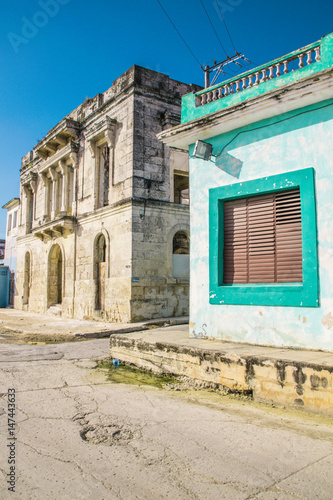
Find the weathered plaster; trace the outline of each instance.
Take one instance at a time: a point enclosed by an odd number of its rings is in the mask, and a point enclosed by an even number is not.
[[[332,210],[333,189],[332,170],[333,145],[331,139],[333,132],[333,101],[327,101],[317,105],[296,111],[218,136],[209,138],[209,142],[213,145],[213,154],[218,155],[223,149],[243,163],[238,176],[234,176],[232,171],[228,172],[228,165],[214,163],[193,158],[190,159],[192,236],[191,243],[191,285],[190,298],[191,320],[194,325],[189,333],[193,336],[204,336],[260,344],[333,350],[333,341],[332,330],[329,322],[324,320],[333,310],[332,296],[333,274],[333,247],[331,237],[333,233]],[[302,169],[310,167],[314,168],[316,199],[320,303],[318,308],[306,307],[294,307],[222,305],[209,304],[209,223],[208,216],[209,202],[208,189]],[[190,149],[190,156],[193,151],[193,144]]]

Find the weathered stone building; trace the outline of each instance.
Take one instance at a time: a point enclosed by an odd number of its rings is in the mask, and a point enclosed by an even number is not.
[[[17,292],[15,307],[43,313],[51,308],[67,317],[88,318],[93,317],[125,322],[147,318],[183,315],[188,314],[189,256],[188,159],[186,152],[170,149],[155,137],[158,132],[179,123],[181,95],[197,89],[150,70],[134,66],[113,83],[107,91],[87,100],[55,126],[22,160],[20,184],[21,211],[17,251]]]

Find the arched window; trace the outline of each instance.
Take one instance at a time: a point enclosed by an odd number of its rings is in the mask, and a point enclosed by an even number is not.
[[[189,278],[189,235],[184,231],[178,231],[173,238],[173,277],[178,278]]]
[[[30,290],[31,282],[31,258],[29,250],[25,255],[24,276],[24,282],[23,301],[23,305],[29,305]]]
[[[95,265],[96,287],[96,293],[95,304],[96,310],[105,311],[105,291],[106,269],[106,242],[105,237],[102,233],[96,238],[95,249]]]
[[[55,243],[52,247],[49,254],[48,273],[48,307],[53,305],[62,303],[63,293],[63,257],[61,249],[59,245]]]
[[[97,254],[98,262],[105,262],[105,255],[106,247],[105,238],[103,234],[101,234],[98,239],[97,246]]]

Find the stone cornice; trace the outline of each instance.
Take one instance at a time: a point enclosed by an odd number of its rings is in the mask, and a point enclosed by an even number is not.
[[[157,137],[169,146],[185,150],[198,139],[204,140],[251,124],[326,100],[333,98],[333,67],[329,69],[285,86],[229,107],[177,126],[157,134]]]
[[[70,140],[74,139],[78,139],[80,130],[80,124],[76,121],[70,118],[64,118],[61,122],[57,124],[54,128],[50,130],[44,139],[38,142],[34,149],[36,153],[40,158],[45,159],[53,156],[57,152],[66,146]]]
[[[76,220],[73,216],[64,216],[45,223],[33,228],[31,232],[33,236],[45,241],[51,238],[62,236],[66,236],[74,231]]]
[[[13,208],[19,205],[20,203],[20,199],[18,198],[14,198],[12,199],[2,206],[2,209],[6,209],[8,210]]]
[[[94,124],[90,129],[85,131],[86,140],[90,143],[96,142],[104,137],[109,147],[110,147],[114,144],[115,132],[117,121],[113,119],[106,115],[102,120]]]
[[[39,169],[40,173],[44,171],[53,166],[58,169],[58,163],[60,160],[69,159],[75,163],[75,156],[77,154],[79,147],[78,143],[72,141],[64,147],[49,158],[43,161]],[[74,157],[71,158],[71,155],[74,155]]]

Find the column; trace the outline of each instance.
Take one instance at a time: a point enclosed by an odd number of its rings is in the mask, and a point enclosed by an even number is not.
[[[37,195],[36,197],[37,191],[37,185],[36,180],[31,180],[30,182],[30,186],[32,195],[31,204],[31,227],[33,224],[33,222],[35,218],[36,208],[36,201]]]
[[[75,217],[77,214],[77,154],[75,153],[70,153],[70,159],[72,163],[73,171],[73,194],[72,211],[72,215]]]
[[[51,178],[52,184],[52,198],[51,215],[51,219],[55,219],[55,218],[57,214],[58,196],[57,181],[58,175],[54,168],[49,167],[49,173]]]
[[[44,189],[44,209],[43,220],[48,222],[50,214],[49,208],[50,200],[50,180],[45,172],[43,172],[41,176],[42,181]]]
[[[58,164],[59,164],[60,172],[62,176],[62,188],[61,205],[60,210],[61,216],[67,215],[68,211],[68,207],[69,185],[69,169],[65,162],[66,161],[60,160]]]
[[[93,163],[93,181],[94,203],[94,209],[96,210],[99,206],[98,200],[99,194],[99,185],[98,164],[98,149],[94,140],[90,140],[89,143],[89,149],[91,154],[91,158]]]
[[[26,234],[30,232],[31,230],[32,224],[31,215],[31,211],[32,193],[29,184],[27,184],[23,186],[26,200],[25,207],[25,218]]]

